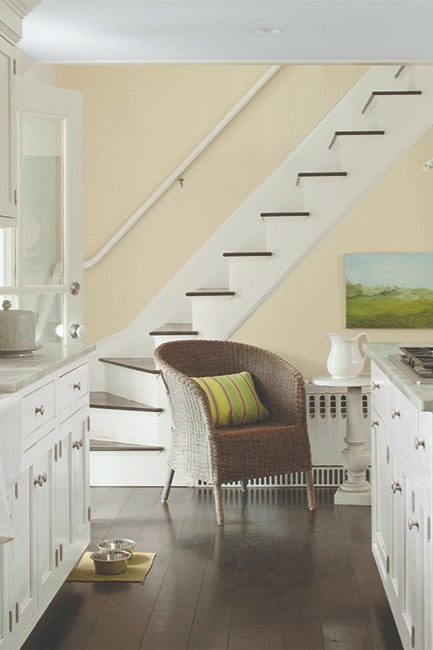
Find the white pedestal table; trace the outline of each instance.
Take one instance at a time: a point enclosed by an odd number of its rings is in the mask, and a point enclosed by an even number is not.
[[[366,478],[366,472],[370,462],[370,453],[368,449],[365,418],[363,414],[362,395],[362,387],[370,387],[369,375],[362,375],[355,378],[337,379],[330,376],[312,377],[311,382],[316,385],[334,387],[343,387],[347,388],[346,434],[344,439],[346,446],[342,451],[342,463],[347,473],[347,479],[337,490],[334,496],[334,503],[341,505],[371,505],[371,491],[370,484]]]

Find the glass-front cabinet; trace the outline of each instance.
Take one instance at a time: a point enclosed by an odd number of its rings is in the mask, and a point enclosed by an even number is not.
[[[68,343],[77,338],[76,331],[83,332],[82,319],[83,306],[82,293],[83,275],[82,260],[82,110],[80,94],[47,86],[37,86],[23,83],[18,85],[18,212],[16,228],[0,228],[0,247],[3,252],[0,265],[0,300],[9,299],[13,308],[32,310],[36,315],[36,343],[41,344],[63,341]]]

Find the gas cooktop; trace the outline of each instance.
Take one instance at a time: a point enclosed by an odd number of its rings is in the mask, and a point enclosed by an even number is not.
[[[400,347],[401,355],[390,355],[389,359],[409,376],[417,385],[429,384],[433,384],[433,347],[424,346],[426,347]]]

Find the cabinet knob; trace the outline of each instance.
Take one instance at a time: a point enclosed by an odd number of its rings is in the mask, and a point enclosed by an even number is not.
[[[400,410],[392,409],[391,414],[392,419],[395,419],[396,417],[400,418],[401,416]]]
[[[35,488],[37,486],[43,487],[41,486],[47,481],[44,481],[44,477],[42,475],[38,475],[38,477],[34,479],[34,484]]]
[[[409,530],[412,530],[412,528],[417,528],[415,529],[419,530],[419,525],[418,521],[414,520],[411,518],[409,518],[408,521],[408,526]]]
[[[379,421],[377,420],[373,420],[371,423],[371,427],[374,428],[379,426]]]
[[[396,492],[400,492],[401,494],[402,490],[401,486],[398,482],[394,481],[393,481],[391,485],[391,488],[394,495]]]
[[[77,440],[72,443],[72,448],[78,450],[83,447],[83,440],[81,439],[79,440]]]
[[[35,415],[40,414],[40,415],[44,415],[44,406],[42,405],[40,406],[35,407]]]
[[[380,390],[381,386],[380,382],[374,381],[372,383],[372,390]]]
[[[76,390],[81,391],[81,382],[77,382],[73,384],[73,390]]]
[[[417,448],[422,447],[425,449],[425,441],[423,440],[418,439],[418,437],[415,437],[414,441],[414,445],[415,449],[419,449]]]

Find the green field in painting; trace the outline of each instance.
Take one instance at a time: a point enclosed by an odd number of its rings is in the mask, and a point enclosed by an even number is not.
[[[433,291],[425,289],[395,289],[387,293],[372,295],[366,295],[346,296],[346,328],[433,328]]]

